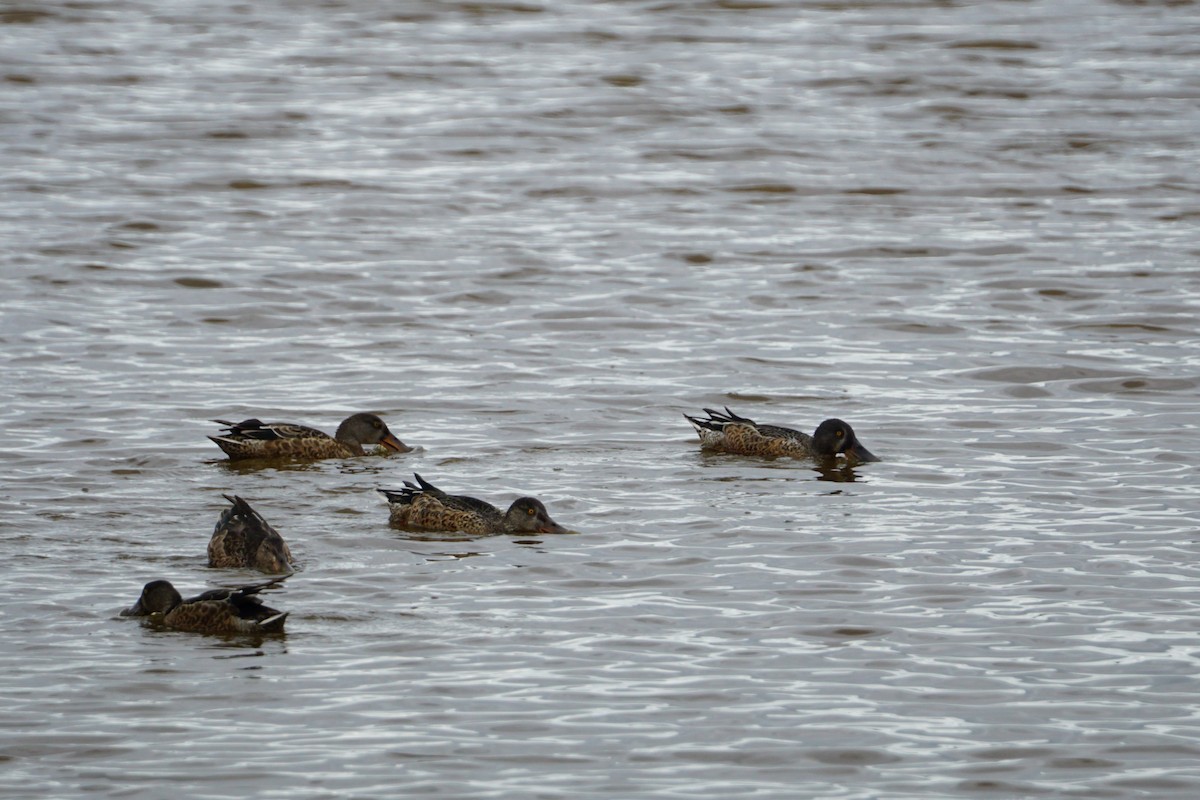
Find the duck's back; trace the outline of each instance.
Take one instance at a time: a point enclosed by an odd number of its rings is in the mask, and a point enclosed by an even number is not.
[[[283,422],[263,423],[255,418],[237,424],[222,420],[215,420],[228,428],[219,436],[208,436],[233,460],[280,458],[299,459],[313,459],[345,457],[353,455],[350,447],[321,431],[307,426]]]
[[[163,622],[170,627],[183,631],[204,632],[232,632],[251,633],[274,632],[281,631],[288,613],[281,613],[262,604],[256,597],[226,590],[213,590],[181,603],[163,616]]]

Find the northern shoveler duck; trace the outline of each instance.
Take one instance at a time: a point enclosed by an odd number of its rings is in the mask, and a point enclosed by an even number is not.
[[[540,501],[531,497],[518,498],[504,513],[487,502],[468,496],[449,495],[426,481],[418,474],[414,473],[417,483],[405,481],[405,488],[398,490],[378,489],[387,498],[390,508],[390,523],[402,527],[433,531],[458,531],[475,534],[568,533],[567,529],[555,522]]]
[[[209,567],[251,568],[267,573],[291,573],[293,561],[289,548],[278,532],[243,499],[237,496],[222,495],[233,505],[223,511],[216,525],[208,546]]]
[[[215,589],[185,600],[169,581],[155,580],[145,585],[137,602],[131,607],[121,612],[121,616],[148,616],[160,613],[163,624],[176,630],[206,633],[273,633],[282,631],[287,614],[265,606],[256,596],[262,589],[277,584],[278,580],[235,588]]]
[[[366,455],[362,445],[375,443],[399,453],[413,450],[390,432],[383,420],[374,414],[357,413],[343,421],[333,437],[313,428],[285,422],[265,423],[253,417],[237,424],[223,420],[212,420],[227,427],[220,436],[208,436],[233,460],[276,458],[309,459],[341,458]]]
[[[838,419],[828,419],[821,423],[812,435],[781,426],[756,424],[753,420],[736,415],[726,407],[724,413],[705,408],[708,418],[704,419],[684,414],[699,435],[702,448],[736,454],[762,456],[785,456],[807,458],[831,458],[843,453],[849,461],[873,462],[881,460],[860,443],[850,425]]]

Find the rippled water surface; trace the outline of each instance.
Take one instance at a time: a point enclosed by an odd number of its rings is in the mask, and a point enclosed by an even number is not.
[[[0,791],[11,797],[192,797],[698,798],[1189,797],[1200,794],[1200,511],[1195,478],[1200,446],[1200,182],[1200,10],[1188,2],[501,2],[47,2],[0,9],[0,206],[4,464],[0,599]],[[173,633],[117,616],[150,578],[170,578],[186,593],[260,579],[256,573],[206,568],[205,547],[227,492],[245,496],[288,540],[302,568],[267,600],[291,613],[286,636],[254,640]],[[328,429],[359,409],[379,412],[414,453],[308,464],[231,465],[207,439],[214,417],[284,419]],[[444,488],[504,504],[531,493],[576,534],[522,538],[411,534],[390,528],[377,487],[397,487],[415,470]],[[702,452],[681,413],[725,405],[754,419],[805,428],[838,415],[885,461],[847,470]]]

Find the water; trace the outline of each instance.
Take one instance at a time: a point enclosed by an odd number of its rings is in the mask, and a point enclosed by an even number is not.
[[[9,797],[161,797],[165,783],[189,797],[711,798],[1186,797],[1200,790],[1196,661],[1200,354],[1197,247],[1200,17],[1193,4],[1044,2],[1013,3],[293,3],[38,3],[0,11],[4,80],[0,100],[4,480],[2,522],[0,787]],[[227,492],[243,495],[286,537],[302,569],[267,601],[291,613],[287,635],[259,641],[164,632],[118,616],[150,578],[169,578],[186,593],[260,579],[257,574],[205,567],[205,547]],[[207,439],[213,417],[283,419],[329,429],[354,410],[377,411],[415,453],[283,467],[231,466]],[[682,413],[722,404],[757,420],[806,428],[839,415],[884,462],[849,471],[701,453]],[[390,529],[377,486],[396,487],[415,470],[441,487],[503,504],[532,493],[577,534],[526,538],[411,534]]]

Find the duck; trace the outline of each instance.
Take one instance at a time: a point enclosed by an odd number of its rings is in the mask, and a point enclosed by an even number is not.
[[[532,497],[518,497],[503,514],[497,507],[477,498],[459,495],[450,495],[434,486],[414,472],[417,483],[404,481],[405,487],[399,490],[377,489],[387,498],[390,509],[390,524],[400,527],[432,531],[457,531],[476,534],[569,533],[567,529],[553,520],[542,502]]]
[[[288,614],[263,605],[256,595],[264,589],[279,583],[277,579],[272,581],[238,587],[210,590],[185,601],[176,588],[167,580],[154,580],[145,585],[137,602],[131,607],[120,612],[121,616],[142,616],[160,615],[164,625],[175,630],[204,633],[281,633]]]
[[[248,568],[271,574],[291,573],[294,562],[287,544],[276,530],[240,496],[221,495],[232,504],[222,512],[208,545],[209,566],[219,568]]]
[[[703,418],[683,414],[698,433],[702,449],[736,454],[773,457],[786,456],[801,458],[833,458],[843,454],[848,461],[856,463],[876,462],[881,460],[862,445],[851,426],[839,419],[827,419],[820,424],[812,435],[786,427],[759,424],[748,418],[742,417],[725,407],[724,413],[707,408],[702,409],[709,417]]]
[[[226,453],[231,461],[270,458],[283,458],[315,460],[366,455],[363,445],[378,444],[397,453],[409,452],[413,449],[394,436],[380,417],[370,413],[356,413],[345,419],[332,437],[322,431],[295,423],[279,422],[265,423],[255,417],[236,423],[218,419],[212,421],[225,427],[220,436],[207,436]]]

